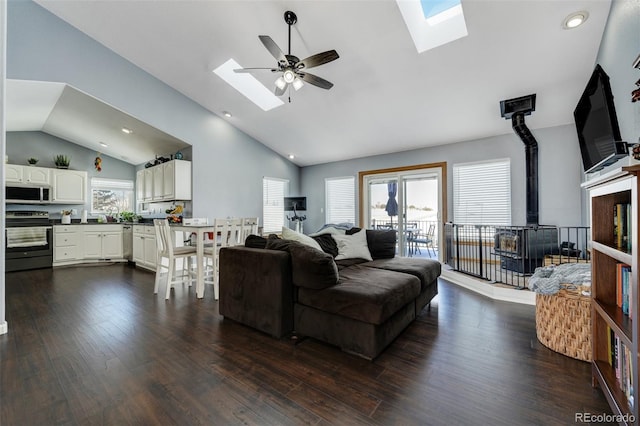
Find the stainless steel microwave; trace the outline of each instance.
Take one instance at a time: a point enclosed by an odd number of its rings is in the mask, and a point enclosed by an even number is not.
[[[5,198],[7,203],[18,204],[47,204],[51,202],[51,188],[43,186],[34,186],[8,185],[6,188]]]

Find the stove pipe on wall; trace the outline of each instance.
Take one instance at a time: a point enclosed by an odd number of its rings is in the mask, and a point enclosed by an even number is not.
[[[528,226],[536,226],[539,224],[538,179],[538,148],[537,141],[528,128],[525,123],[525,116],[531,114],[535,109],[535,103],[536,95],[532,94],[527,96],[506,100],[500,102],[501,114],[503,118],[512,120],[512,127],[514,131],[524,143],[525,147],[526,175],[526,220]]]

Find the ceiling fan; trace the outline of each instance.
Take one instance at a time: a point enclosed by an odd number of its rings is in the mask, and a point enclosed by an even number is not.
[[[283,73],[275,82],[275,95],[280,96],[284,94],[291,85],[296,91],[303,86],[303,81],[310,84],[327,90],[333,87],[333,83],[326,80],[313,74],[306,72],[307,69],[327,63],[339,58],[338,53],[334,50],[327,51],[316,54],[301,60],[297,57],[291,54],[291,28],[297,21],[297,17],[295,13],[291,11],[286,11],[284,15],[284,19],[288,26],[288,54],[285,55],[271,37],[266,35],[260,35],[259,39],[271,54],[278,62],[277,67],[263,68],[243,68],[233,70],[237,73],[249,73],[261,70],[268,70]]]

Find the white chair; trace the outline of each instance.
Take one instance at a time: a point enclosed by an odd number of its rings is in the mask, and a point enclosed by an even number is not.
[[[242,218],[242,229],[241,233],[240,244],[244,244],[248,236],[252,234],[257,236],[258,232],[258,217],[251,217],[249,218]]]
[[[180,247],[176,247],[171,229],[166,219],[153,219],[156,237],[157,255],[157,263],[154,290],[154,294],[158,293],[159,284],[161,280],[162,270],[167,268],[167,279],[165,299],[169,299],[171,287],[175,284],[181,282],[191,285],[194,279],[193,273],[191,265],[196,256],[196,248],[188,246]],[[176,261],[181,258],[183,262],[183,274],[180,276],[176,276]],[[163,264],[163,259],[167,259],[167,265]],[[185,271],[185,259],[188,264]]]
[[[240,242],[242,235],[242,229],[243,219],[234,218],[236,219],[214,219],[214,245],[204,248],[204,256],[206,261],[207,273],[204,283],[213,285],[214,289],[214,298],[218,301],[219,293],[219,252],[221,248],[244,244],[244,240]]]

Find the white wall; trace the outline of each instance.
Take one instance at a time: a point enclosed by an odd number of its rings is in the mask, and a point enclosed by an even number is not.
[[[252,138],[150,75],[31,1],[15,1],[8,4],[7,66],[7,78],[61,82],[69,84],[193,146],[193,215],[201,217],[262,216],[262,176],[289,179],[291,191],[298,191],[299,168]]]
[[[328,177],[349,176],[357,176],[359,171],[406,166],[428,163],[447,162],[448,214],[451,221],[453,217],[452,176],[452,164],[506,158],[511,158],[512,223],[518,225],[526,224],[525,187],[525,158],[524,143],[513,133],[505,135],[441,146],[306,167],[301,170],[301,196],[307,196],[307,222],[305,226],[305,232],[312,232],[324,225],[324,214],[319,211],[324,207],[325,197],[324,179]],[[540,223],[545,225],[576,226],[583,224],[581,209],[581,192],[580,185],[582,174],[580,152],[575,128],[572,124],[545,129],[531,130],[539,144],[539,195]]]

